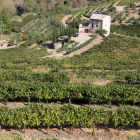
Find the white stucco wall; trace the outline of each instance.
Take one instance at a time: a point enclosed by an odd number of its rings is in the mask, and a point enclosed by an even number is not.
[[[79,33],[84,33],[84,28],[79,28]]]
[[[83,27],[82,29],[82,24],[80,24],[79,27],[79,33],[83,33],[84,31]]]
[[[108,33],[104,36],[108,36],[110,33],[110,28],[111,22],[111,18],[112,17],[108,16],[104,18],[103,23],[102,29],[105,29],[107,32]]]

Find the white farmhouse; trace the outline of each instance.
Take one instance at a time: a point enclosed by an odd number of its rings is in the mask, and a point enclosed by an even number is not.
[[[111,18],[110,16],[101,14],[97,14],[91,13],[92,14],[90,18],[88,23],[86,24],[80,24],[79,27],[79,32],[83,33],[94,32],[95,34],[96,29],[105,29],[107,32],[108,33],[104,35],[107,36],[108,36],[110,32]]]

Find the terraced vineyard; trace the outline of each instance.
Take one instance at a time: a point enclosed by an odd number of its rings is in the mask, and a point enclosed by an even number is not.
[[[8,50],[1,50],[0,53],[1,58],[0,93],[0,100],[6,104],[10,102],[19,100],[27,102],[32,105],[22,108],[12,109],[5,107],[1,107],[1,111],[5,109],[5,113],[10,114],[10,119],[3,114],[1,118],[1,126],[5,125],[9,125],[9,127],[16,126],[23,128],[27,125],[32,128],[34,126],[40,127],[41,124],[44,127],[60,126],[62,128],[68,125],[77,127],[90,126],[94,126],[94,124],[104,124],[102,125],[110,124],[119,130],[120,126],[135,125],[139,126],[139,106],[140,90],[139,81],[140,83],[139,64],[140,57],[139,53],[140,45],[140,40],[135,38],[131,39],[115,35],[111,35],[104,38],[104,41],[99,45],[94,46],[90,49],[80,55],[71,58],[57,59],[52,59],[48,58],[44,59],[40,59],[35,55],[42,55],[43,49],[37,51],[28,49],[29,40],[18,48]],[[49,104],[54,102],[74,104],[73,102],[87,105],[89,103],[92,107],[92,103],[102,106],[102,102],[108,106],[108,110],[112,109],[113,106],[118,106],[117,111],[107,111],[103,109],[93,109],[79,106],[78,108],[70,105],[66,106],[61,105],[62,107],[58,108],[56,103],[56,107],[48,107]],[[109,78],[109,76],[113,76],[112,83],[102,86],[93,85],[92,80],[101,78],[105,80]],[[45,68],[45,74],[32,72],[37,69],[41,69]],[[42,105],[33,104],[33,99],[43,102]],[[25,114],[22,112],[28,112],[23,118],[18,119],[18,114]],[[72,114],[72,112],[75,112],[72,120],[68,114]],[[122,104],[130,108],[123,108],[119,107]],[[13,116],[17,116],[18,122],[14,121]],[[37,117],[34,121],[34,115],[41,116],[41,118]],[[36,107],[36,113],[31,109]],[[106,119],[102,120],[104,115],[107,115]],[[124,121],[119,121],[122,120],[122,113],[123,115]],[[89,112],[86,117],[85,112]],[[53,112],[48,113],[51,109]],[[81,81],[77,80],[81,77]],[[71,121],[67,121],[69,117]],[[79,119],[76,119],[78,114]],[[75,83],[73,80],[75,77]],[[51,116],[54,116],[54,120]],[[58,112],[56,117],[56,112]],[[78,102],[74,101],[78,100]]]
[[[129,3],[139,2],[139,0],[122,0],[117,4],[120,5],[126,5],[131,4]]]
[[[48,18],[42,17],[35,19],[28,24],[23,27],[22,29],[24,32],[27,31],[32,31],[45,34],[50,35],[53,33],[54,26],[53,23],[55,19],[55,17],[50,17]],[[64,28],[64,25],[60,22],[56,22],[56,28],[57,26],[59,30],[63,25]]]
[[[44,41],[52,40],[55,44],[57,36],[67,35],[70,38],[74,34],[76,29],[82,21],[81,18],[84,11],[82,8],[78,13],[74,13],[68,20],[69,24],[65,30],[63,25],[55,16],[48,17],[37,15],[34,20],[26,22],[26,26],[22,26],[22,31],[25,33],[18,33],[16,37],[19,36],[25,39],[20,45],[19,47],[7,50],[0,50],[0,131],[3,134],[6,129],[11,129],[8,133],[15,132],[19,134],[15,138],[23,140],[22,136],[26,140],[35,138],[44,140],[49,138],[53,140],[53,137],[60,139],[82,140],[87,138],[88,140],[95,139],[101,140],[104,139],[120,139],[119,135],[117,135],[113,134],[113,137],[106,136],[100,137],[102,129],[108,135],[110,129],[117,130],[117,133],[120,134],[122,130],[127,130],[131,128],[135,128],[137,133],[139,131],[140,121],[140,48],[139,25],[133,25],[129,26],[125,25],[112,26],[111,31],[115,30],[119,32],[123,30],[126,35],[134,36],[133,30],[137,34],[138,38],[128,38],[112,34],[107,37],[102,38],[102,41],[99,45],[90,46],[91,48],[79,55],[75,55],[70,58],[67,57],[60,59],[42,57],[49,55],[46,49],[43,45]],[[69,39],[67,43],[58,52],[65,49],[67,51],[66,56],[90,43],[91,45],[96,36],[91,38],[91,39],[75,48],[77,43],[74,44],[71,50],[67,50],[67,45],[68,45],[73,41]],[[115,9],[113,6],[116,1],[113,1],[113,3],[109,2],[105,12],[108,11],[115,15]],[[96,10],[104,11],[105,7],[105,3]],[[128,6],[132,6],[131,13],[134,9],[134,4],[131,5],[129,0]],[[88,7],[86,13],[91,9],[97,8],[97,6],[93,7]],[[127,4],[125,0],[120,2],[119,5]],[[123,14],[119,13],[118,20],[120,20],[124,13]],[[32,38],[32,35],[36,36],[38,32],[38,37]],[[80,133],[76,132],[75,129],[79,129]],[[129,139],[125,134],[124,139]],[[35,134],[29,134],[32,130]],[[92,130],[89,132],[84,130]],[[137,10],[139,7],[137,4]]]

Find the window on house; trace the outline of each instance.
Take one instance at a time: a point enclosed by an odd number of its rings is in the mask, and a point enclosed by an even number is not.
[[[97,21],[98,23],[98,20]]]
[[[98,25],[95,26],[98,27]]]
[[[93,18],[92,21],[94,21]]]

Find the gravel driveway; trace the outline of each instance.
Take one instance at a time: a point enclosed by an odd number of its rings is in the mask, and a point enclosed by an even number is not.
[[[79,37],[71,37],[71,39],[77,41],[75,42],[84,43],[85,42],[94,36],[96,34],[90,33],[79,33]]]

